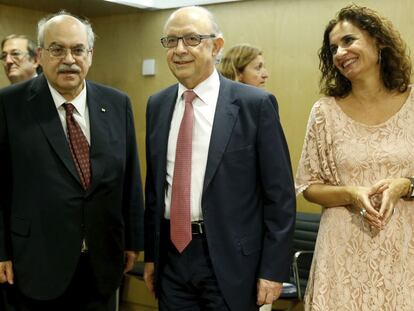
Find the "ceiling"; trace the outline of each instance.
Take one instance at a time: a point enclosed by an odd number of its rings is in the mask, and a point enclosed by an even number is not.
[[[89,17],[119,14],[125,14],[137,12],[144,10],[152,10],[174,8],[189,5],[198,5],[236,1],[244,1],[242,0],[0,0],[0,4],[11,6],[20,7],[39,11],[54,12],[64,9],[72,13]],[[113,1],[123,2],[121,3],[114,3]]]
[[[132,13],[141,11],[140,9],[118,4],[108,2],[101,0],[0,0],[0,4],[11,6],[20,7],[34,10],[50,12],[55,12],[64,9],[74,14],[76,14],[90,17],[95,16]]]
[[[175,8],[192,5],[205,5],[209,4],[229,2],[242,1],[243,0],[168,0],[170,1],[162,0],[103,0],[106,1],[113,2],[115,3],[124,4],[128,6],[136,7],[144,9],[166,9]]]

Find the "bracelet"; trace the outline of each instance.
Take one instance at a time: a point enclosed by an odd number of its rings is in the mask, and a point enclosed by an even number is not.
[[[414,186],[414,178],[412,177],[404,177],[408,179],[409,179],[410,183],[409,189],[407,193],[407,194],[402,197],[405,200],[410,200],[414,199],[414,192],[413,194]]]

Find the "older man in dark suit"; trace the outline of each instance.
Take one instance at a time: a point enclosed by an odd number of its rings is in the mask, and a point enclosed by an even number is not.
[[[84,80],[92,61],[94,35],[90,23],[63,12],[39,21],[39,57],[44,73],[27,82],[0,90],[0,282],[8,282],[16,287],[16,310],[113,310],[114,294],[121,281],[123,271],[130,270],[143,243],[142,225],[143,215],[143,204],[132,111],[128,97],[120,91]]]
[[[149,289],[158,295],[160,310],[256,310],[260,304],[270,303],[279,296],[283,282],[289,274],[290,248],[295,216],[295,198],[288,149],[279,120],[276,97],[259,89],[230,81],[220,76],[215,69],[215,59],[224,43],[221,33],[210,12],[200,7],[187,7],[175,11],[167,20],[161,41],[167,52],[167,62],[178,83],[150,97],[147,108],[147,159],[145,233],[145,280]]]

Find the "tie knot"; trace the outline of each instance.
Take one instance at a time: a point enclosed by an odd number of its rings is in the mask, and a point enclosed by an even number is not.
[[[75,108],[73,104],[69,103],[64,103],[63,105],[65,109],[66,113],[72,115]]]
[[[192,103],[195,98],[197,97],[196,93],[192,90],[186,90],[184,93],[184,99],[185,103]]]

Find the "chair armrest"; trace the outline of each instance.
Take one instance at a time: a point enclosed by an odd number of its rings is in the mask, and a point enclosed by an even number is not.
[[[301,287],[299,269],[299,259],[304,256],[310,256],[312,259],[314,251],[312,250],[301,250],[294,253],[292,267],[294,276],[295,284],[297,288],[297,291],[299,300],[303,300],[303,295]],[[309,267],[306,268],[310,268],[311,259],[310,261],[309,259]]]

